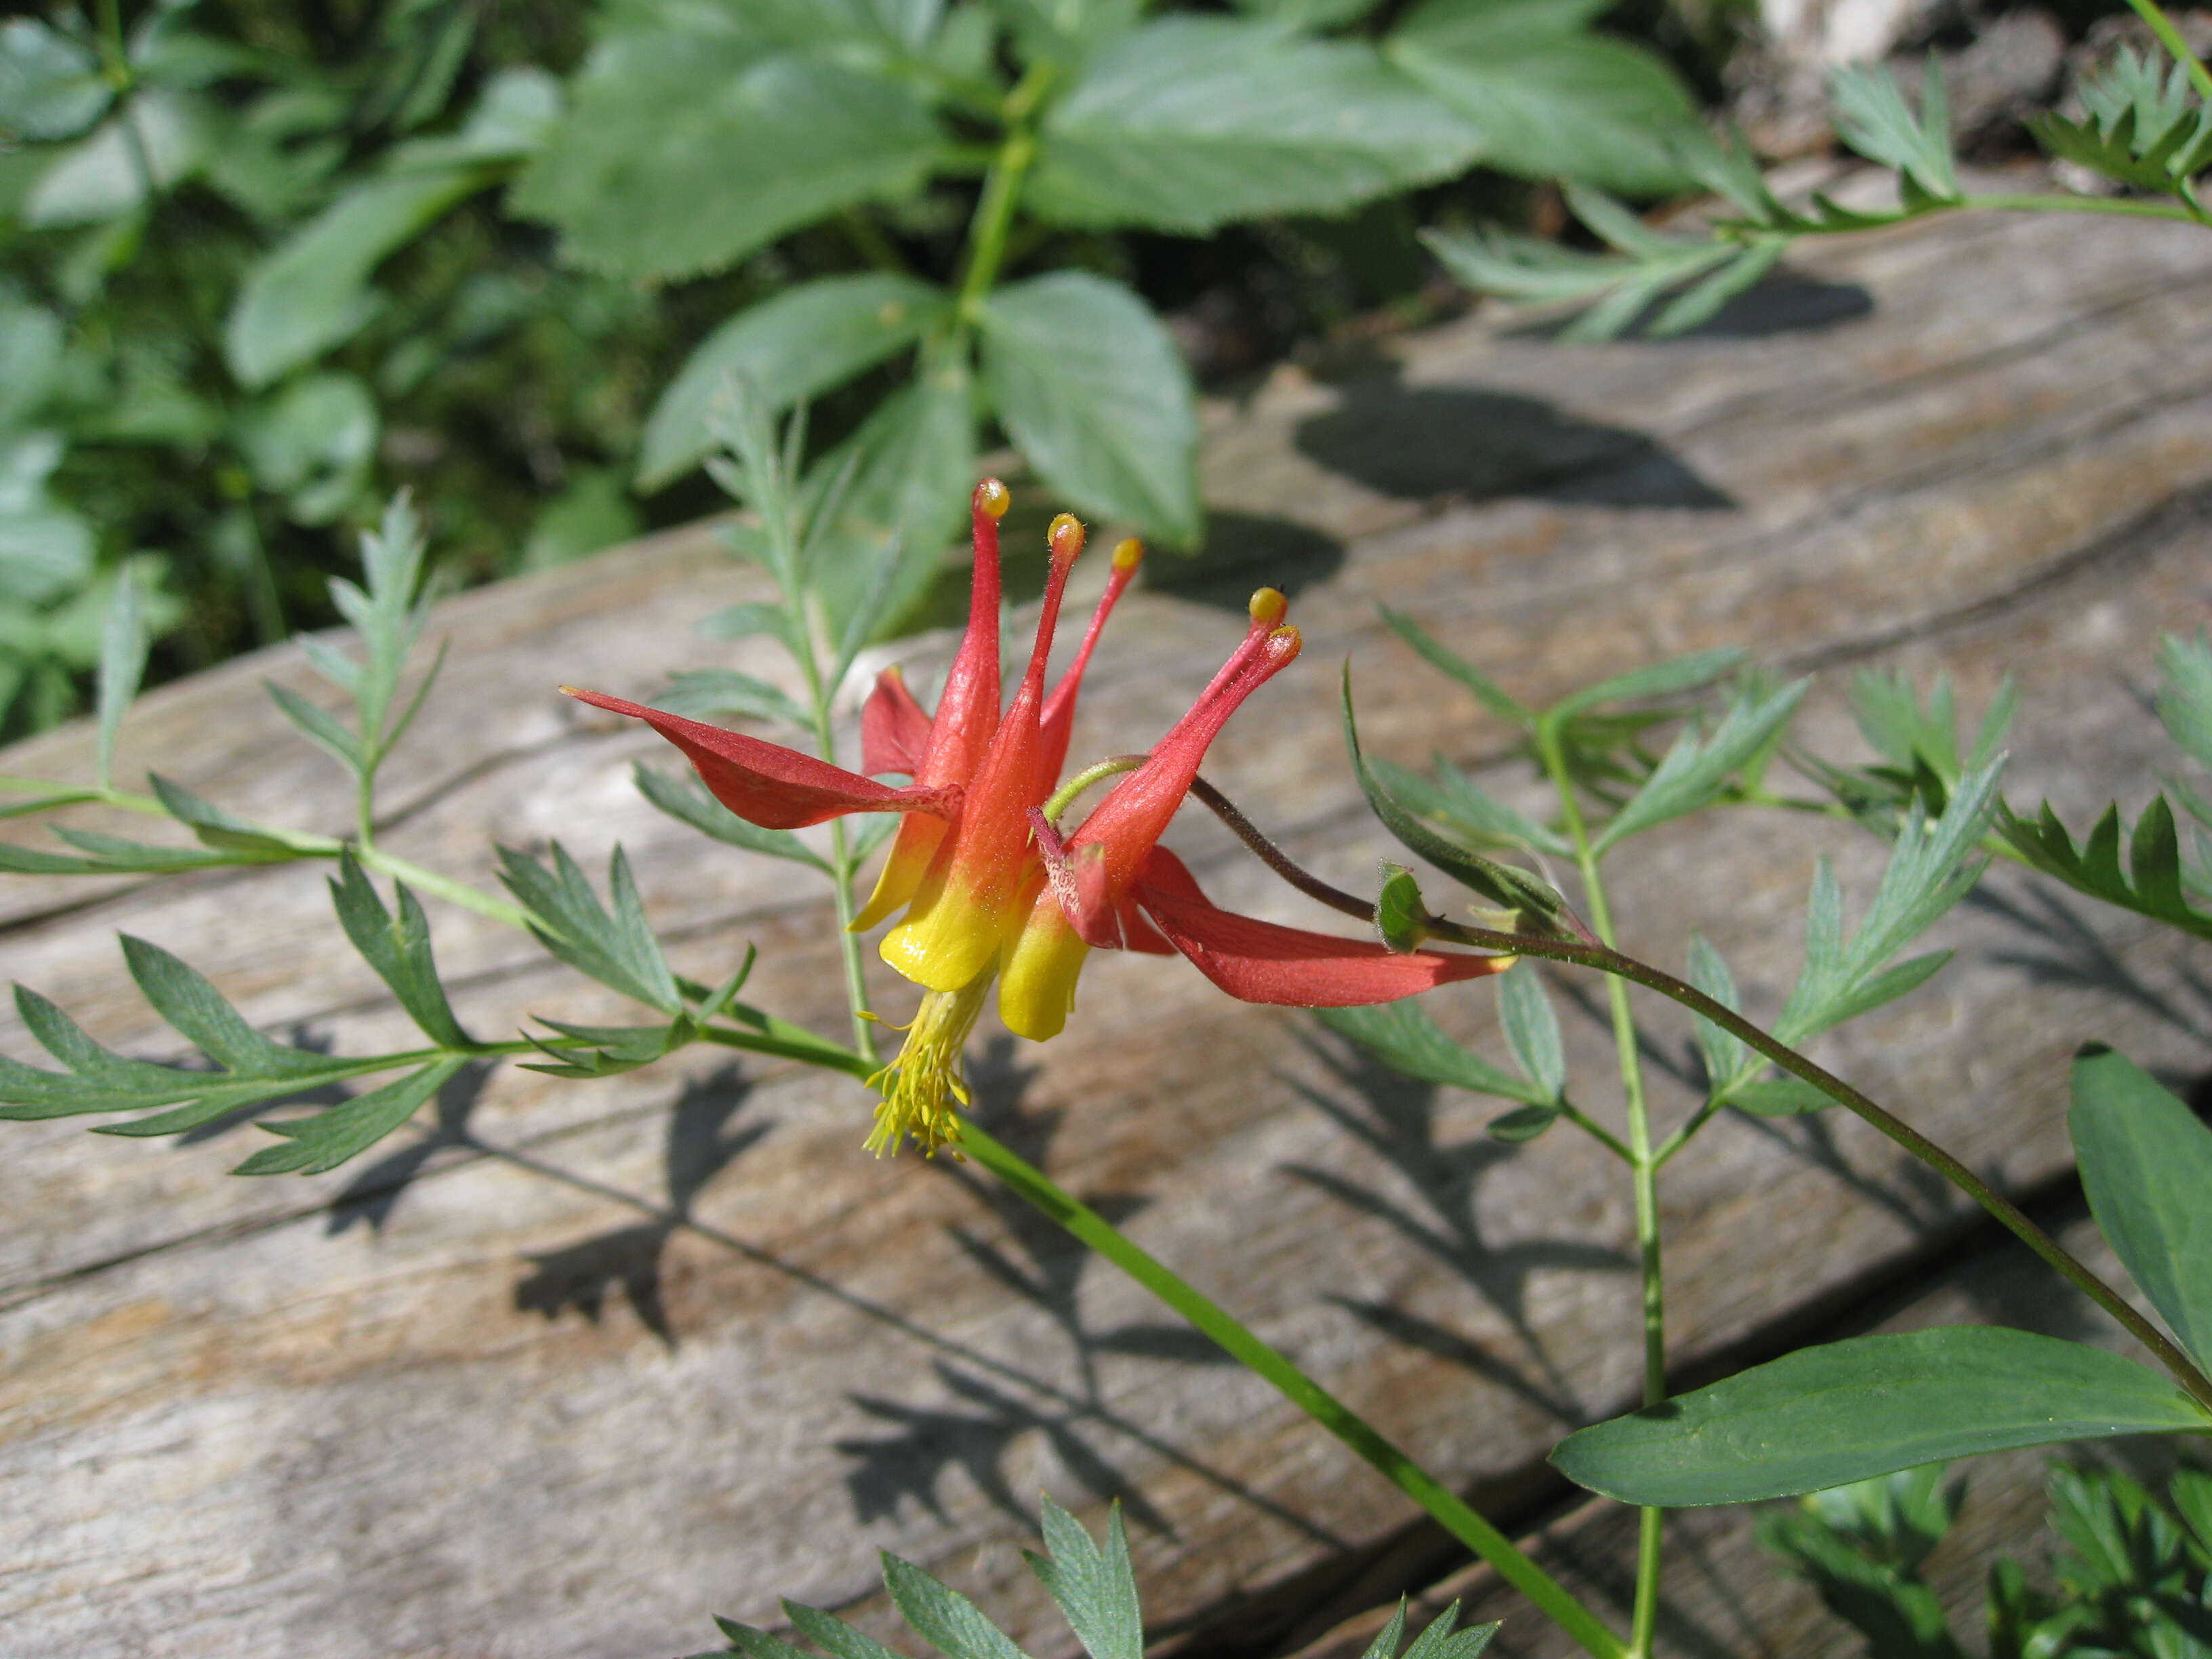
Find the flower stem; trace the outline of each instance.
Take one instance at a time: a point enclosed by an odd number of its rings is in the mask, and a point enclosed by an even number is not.
[[[1626,980],[1609,975],[1607,983],[1609,1008],[1624,1093],[1639,1266],[1644,1358],[1643,1395],[1646,1407],[1666,1399],[1664,1304],[1661,1230],[1656,1197],[1657,1162],[1653,1156],[1646,1090]],[[1594,930],[1606,949],[1613,948],[1616,938],[1599,865],[1554,721],[1540,720],[1535,735],[1540,755],[1561,803],[1563,821],[1573,845]],[[1629,1652],[1638,1659],[1650,1653],[1657,1608],[1664,1511],[1647,1506],[1642,1510]]]
[[[1629,1659],[1629,1650],[1584,1605],[1483,1516],[1423,1469],[1366,1421],[1231,1315],[987,1133],[970,1123],[963,1125],[961,1150],[1024,1200],[1121,1269],[1248,1369],[1264,1379],[1392,1482],[1527,1597],[1596,1659]]]
[[[959,285],[956,308],[959,326],[964,332],[979,325],[982,304],[997,280],[1004,258],[1020,192],[1037,147],[1030,120],[1055,80],[1058,70],[1048,62],[1040,61],[1030,68],[1006,97],[1001,112],[1008,128],[987,173],[969,234],[967,259]]]

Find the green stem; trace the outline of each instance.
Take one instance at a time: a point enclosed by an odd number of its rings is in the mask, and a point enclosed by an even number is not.
[[[1006,98],[1002,112],[1009,126],[988,173],[969,233],[968,257],[958,289],[957,311],[960,327],[966,331],[979,325],[982,304],[998,278],[1023,184],[1037,148],[1030,121],[1058,74],[1053,64],[1042,61],[1031,67]]]
[[[1643,1396],[1648,1407],[1667,1398],[1662,1241],[1646,1091],[1633,1015],[1625,979],[1607,977],[1607,998],[1625,1099],[1635,1224],[1638,1246],[1644,1356]],[[1574,848],[1593,928],[1606,948],[1613,948],[1616,936],[1598,861],[1554,721],[1540,721],[1535,736],[1541,760],[1562,804],[1563,822]],[[1656,1617],[1664,1510],[1647,1506],[1639,1516],[1639,1543],[1629,1650],[1639,1659],[1650,1652]]]
[[[984,1131],[968,1122],[963,1126],[961,1150],[1008,1188],[1139,1284],[1244,1366],[1268,1382],[1397,1486],[1496,1571],[1597,1659],[1629,1659],[1629,1650],[1583,1604],[1482,1516],[1419,1467],[1366,1421],[1224,1310]]]
[[[1583,1113],[1570,1101],[1563,1097],[1558,1103],[1560,1115],[1607,1148],[1625,1163],[1633,1165],[1635,1159],[1631,1148],[1618,1137]]]
[[[527,908],[369,845],[355,848],[355,855],[364,867],[373,869],[404,883],[417,892],[431,894],[462,908],[520,929],[559,934],[561,929]],[[328,856],[336,856],[337,842]]]
[[[1849,1085],[1685,981],[1612,948],[1589,941],[1472,927],[1433,915],[1419,921],[1430,937],[1489,951],[1557,961],[1592,969],[1650,988],[1712,1023],[1834,1100],[1960,1188],[2137,1340],[2200,1405],[2212,1413],[2212,1382],[2171,1340],[2105,1282],[1954,1157]],[[1371,923],[1374,906],[1301,870],[1201,778],[1190,793],[1209,806],[1266,862],[1300,890],[1347,915]]]
[[[2191,48],[2175,24],[2154,0],[2129,0],[2131,5],[2175,60],[2183,65],[2201,98],[2212,104],[2212,76]]]
[[[1056,824],[1060,817],[1084,792],[1103,779],[1136,769],[1150,758],[1146,755],[1125,755],[1108,757],[1076,774],[1061,785],[1042,806],[1042,814],[1048,823]]]
[[[1960,209],[2002,211],[2071,212],[2203,222],[2202,216],[2184,205],[2132,198],[2048,194],[1996,195],[1962,198],[1956,204]],[[2200,64],[2195,71],[2199,75],[2204,73]]]

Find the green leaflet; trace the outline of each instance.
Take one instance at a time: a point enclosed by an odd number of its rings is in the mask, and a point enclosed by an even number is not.
[[[532,932],[551,953],[610,988],[672,1017],[682,1012],[682,999],[657,939],[647,921],[627,860],[618,846],[611,855],[608,877],[612,913],[602,905],[587,878],[557,841],[551,847],[554,866],[550,872],[534,860],[512,849],[499,848],[502,881],[527,910],[557,931],[533,926]]]
[[[427,918],[414,894],[403,884],[395,884],[396,912],[387,911],[369,879],[349,851],[340,857],[340,875],[329,883],[337,917],[354,946],[385,982],[423,1034],[442,1048],[466,1050],[476,1044],[454,1017],[435,966]]]
[[[1477,157],[1479,144],[1461,119],[1360,40],[1319,40],[1270,21],[1174,15],[1149,21],[1098,51],[1043,121],[1029,203],[1042,217],[1067,224],[1142,227],[1200,234],[1231,220],[1288,213],[1336,213],[1389,191],[1453,175]]]
[[[1195,545],[1204,528],[1196,471],[1198,433],[1195,394],[1185,362],[1154,313],[1129,289],[1085,272],[1060,272],[1001,288],[986,297],[981,311],[983,387],[1010,436],[1044,480],[1085,513],[1130,522],[1150,536],[1186,550]]]
[[[1486,164],[1529,178],[1568,178],[1590,185],[1649,195],[1680,189],[1684,174],[1662,141],[1668,130],[1693,122],[1698,106],[1687,90],[1659,57],[1632,43],[1589,33],[1583,26],[1590,7],[1581,4],[1496,4],[1493,0],[1425,0],[1389,34],[1383,48],[1386,58],[1437,96],[1468,129]]]
[[[1054,1600],[1091,1659],[1143,1659],[1144,1645],[1139,1600],[1119,1504],[1109,1507],[1105,1547],[1100,1549],[1077,1520],[1045,1495],[1041,1501],[1041,1524],[1048,1555],[1024,1551],[1030,1570]]]
[[[1451,1040],[1413,998],[1369,1006],[1314,1011],[1314,1017],[1325,1027],[1369,1052],[1391,1069],[1408,1077],[1544,1107],[1551,1098],[1541,1085],[1515,1076]],[[1523,969],[1517,967],[1503,976],[1509,980]]]
[[[2099,1228],[2182,1346],[2200,1366],[2212,1364],[2212,1133],[2179,1099],[2117,1052],[2097,1051],[2077,1056],[2071,1072],[2072,1103],[2069,1122],[2085,1188]]]
[[[513,210],[558,225],[570,258],[614,275],[664,281],[723,268],[797,226],[874,198],[906,195],[920,188],[944,143],[924,106],[908,86],[795,51],[762,52],[755,40],[724,33],[617,33],[604,40],[574,86],[574,104],[512,191]],[[732,167],[743,167],[744,188],[730,188]]]
[[[1552,1462],[1580,1486],[1631,1504],[1672,1507],[1753,1501],[1810,1492],[1946,1458],[2129,1433],[2212,1431],[2212,1419],[2160,1374],[2103,1350],[2014,1329],[1948,1327],[1904,1334],[1872,1335],[1802,1350],[1709,1387],[1570,1435],[1553,1453]]]
[[[399,1127],[468,1062],[466,1056],[451,1056],[434,1061],[405,1077],[356,1097],[343,1105],[304,1119],[260,1121],[256,1127],[284,1138],[283,1144],[257,1152],[235,1168],[235,1174],[322,1173],[343,1163]]]
[[[642,436],[636,477],[641,488],[655,489],[687,471],[717,445],[709,411],[732,375],[750,380],[769,406],[779,409],[806,401],[914,343],[947,309],[944,291],[916,279],[893,273],[825,277],[795,286],[736,314],[702,342],[656,403]]]
[[[2200,938],[2212,939],[2212,913],[2192,905],[2184,885],[2178,836],[2172,810],[2162,794],[2154,797],[2127,835],[2128,866],[2124,872],[2120,855],[2124,831],[2118,805],[2110,806],[2078,848],[2048,801],[2033,820],[2016,817],[2007,807],[1999,822],[2000,831],[2031,866],[2085,894],[2176,927]]]

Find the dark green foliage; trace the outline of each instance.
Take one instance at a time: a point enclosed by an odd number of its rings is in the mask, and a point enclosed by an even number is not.
[[[2018,1561],[2001,1559],[1990,1569],[1984,1619],[1986,1650],[1960,1642],[1922,1573],[1924,1562],[1956,1520],[1964,1488],[1938,1464],[1817,1493],[1762,1519],[1759,1540],[1787,1570],[1813,1584],[1831,1612],[1867,1638],[1869,1654],[1887,1659],[1954,1659],[1984,1650],[1989,1659],[2191,1659],[2212,1650],[2212,1477],[2189,1467],[2173,1474],[2162,1503],[2134,1480],[2112,1469],[2053,1465],[2049,1474],[2050,1529],[2055,1535],[2055,1587],[2038,1588]]]

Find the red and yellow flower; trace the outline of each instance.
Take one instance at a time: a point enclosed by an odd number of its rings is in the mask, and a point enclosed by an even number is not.
[[[880,945],[884,961],[926,992],[900,1054],[876,1079],[884,1096],[867,1146],[880,1155],[912,1136],[927,1153],[958,1142],[957,1110],[969,1103],[961,1053],[996,983],[1002,1020],[1018,1036],[1043,1041],[1063,1029],[1088,952],[1099,947],[1182,955],[1222,989],[1248,1002],[1337,1007],[1393,1000],[1440,984],[1503,970],[1513,958],[1423,951],[1394,953],[1375,941],[1330,937],[1231,914],[1210,903],[1183,863],[1158,842],[1194,781],[1207,747],[1240,704],[1297,657],[1301,641],[1281,594],[1266,588],[1254,596],[1246,636],[1188,712],[1064,841],[1047,811],[1066,753],[1080,681],[1102,629],[1142,559],[1139,544],[1125,541],[1074,661],[1048,693],[1045,674],[1066,579],[1085,541],[1082,526],[1066,514],[1054,520],[1042,611],[1021,683],[1000,712],[999,522],[1009,501],[1005,485],[992,478],[977,486],[972,502],[975,563],[969,621],[933,716],[922,709],[895,667],[883,673],[862,714],[864,772],[907,775],[912,782],[896,787],[789,749],[621,699],[563,687],[584,702],[647,721],[686,755],[716,799],[749,823],[787,830],[851,812],[896,811],[905,815],[872,893],[853,925],[866,928],[904,909]]]

